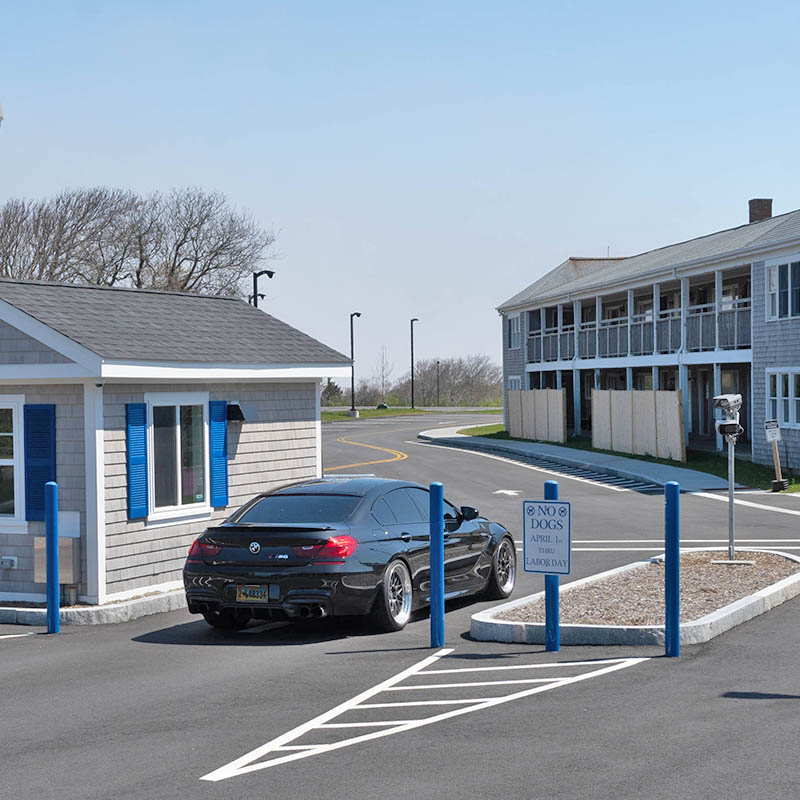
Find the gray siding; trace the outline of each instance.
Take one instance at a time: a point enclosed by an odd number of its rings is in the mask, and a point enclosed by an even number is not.
[[[104,389],[106,534],[106,578],[108,594],[139,589],[144,592],[150,586],[179,580],[188,547],[196,536],[210,524],[216,524],[256,493],[289,482],[315,476],[317,467],[316,411],[317,383],[277,384],[244,384],[180,385],[106,385]],[[244,423],[229,423],[229,508],[213,510],[211,520],[169,525],[162,522],[148,525],[142,520],[128,520],[125,429],[125,403],[143,402],[145,392],[208,392],[211,400],[241,401],[246,418]]]
[[[57,363],[72,363],[69,359],[53,350],[40,342],[7,323],[0,321],[0,364],[34,364]]]
[[[509,348],[509,327],[508,314],[502,314],[503,358],[503,391],[504,425],[508,429],[507,402],[508,380],[509,376],[520,376],[522,380],[522,389],[528,389],[525,371],[526,361],[527,335],[527,314],[523,312],[520,315],[520,325],[521,347],[516,349]]]
[[[85,453],[84,432],[83,390],[81,385],[0,385],[0,394],[24,394],[26,404],[56,404],[56,476],[59,489],[59,509],[63,511],[74,511],[80,514],[82,577],[86,575]],[[33,536],[44,536],[44,522],[28,522],[28,534],[0,534],[0,555],[18,556],[18,570],[0,570],[0,591],[43,594],[46,585],[33,583]],[[84,594],[87,586],[82,582],[79,586],[79,593]]]
[[[766,272],[764,262],[755,262],[752,266],[751,275],[753,303],[752,320],[753,342],[752,386],[753,404],[753,458],[757,463],[772,464],[772,447],[766,441],[763,424],[766,417],[767,368],[800,370],[800,318],[771,321],[766,321],[766,307],[765,284]],[[788,467],[795,471],[800,470],[800,430],[783,428],[781,432],[783,441],[779,445],[779,451],[784,468]]]

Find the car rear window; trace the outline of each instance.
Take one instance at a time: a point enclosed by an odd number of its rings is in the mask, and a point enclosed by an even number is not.
[[[342,522],[348,519],[354,511],[362,498],[358,496],[322,494],[282,494],[266,496],[233,521],[237,522],[258,524],[262,523],[319,523]]]

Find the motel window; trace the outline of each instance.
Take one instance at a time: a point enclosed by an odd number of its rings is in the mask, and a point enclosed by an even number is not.
[[[783,319],[800,316],[800,261],[769,265],[766,271],[766,313],[769,320]]]
[[[509,349],[517,349],[521,347],[521,343],[520,322],[521,318],[519,314],[509,317]]]
[[[521,376],[508,376],[508,390],[522,390],[522,381]]]
[[[766,410],[768,419],[778,419],[782,427],[800,428],[800,370],[770,372],[767,376],[767,396]]]

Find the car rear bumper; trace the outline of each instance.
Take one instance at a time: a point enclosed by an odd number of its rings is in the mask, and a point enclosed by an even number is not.
[[[200,613],[225,609],[244,610],[259,618],[282,617],[296,618],[367,614],[371,609],[379,586],[371,571],[349,572],[337,572],[335,567],[316,573],[294,573],[290,570],[267,572],[256,575],[202,565],[197,571],[187,566],[184,570],[184,585],[189,613]],[[237,586],[266,587],[268,597],[267,601],[237,601]]]

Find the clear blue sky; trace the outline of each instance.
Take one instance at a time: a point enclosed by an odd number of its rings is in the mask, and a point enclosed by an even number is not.
[[[346,2],[78,2],[4,3],[0,47],[0,99],[6,119],[0,131],[0,202],[14,196],[40,197],[68,187],[107,185],[148,191],[192,184],[220,191],[280,235],[276,278],[264,283],[269,311],[346,353],[349,349],[348,313],[357,309],[357,373],[373,372],[379,346],[385,343],[398,375],[408,368],[408,319],[418,317],[416,348],[419,359],[482,352],[500,358],[500,328],[494,307],[570,255],[626,255],[746,222],[750,197],[773,197],[775,214],[800,207],[798,173],[800,4],[793,2]]]

